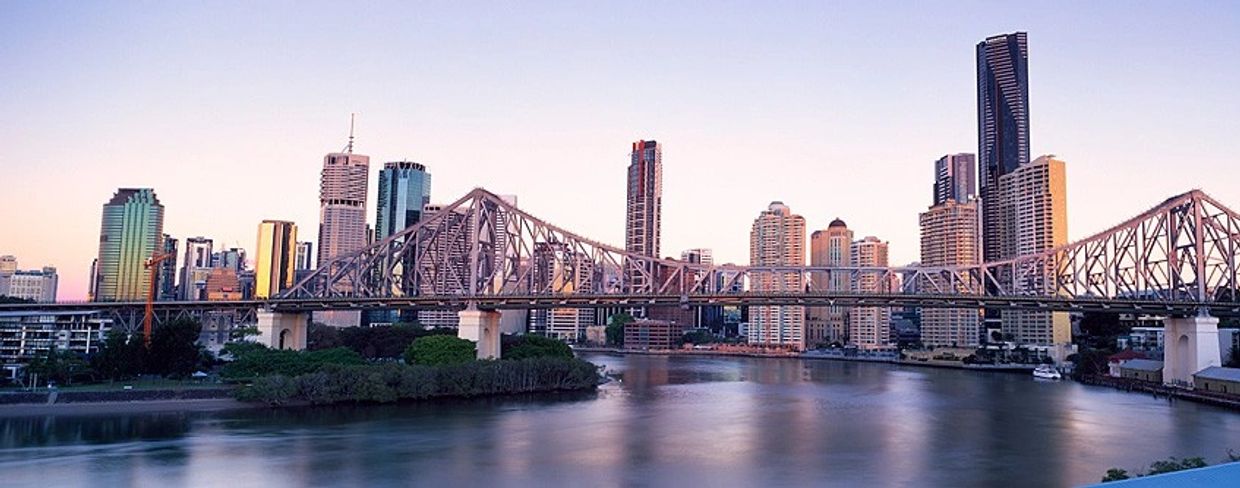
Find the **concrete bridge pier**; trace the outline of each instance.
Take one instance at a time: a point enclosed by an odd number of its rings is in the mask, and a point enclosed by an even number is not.
[[[1211,366],[1221,366],[1221,357],[1218,336],[1218,318],[1202,315],[1178,318],[1170,317],[1164,319],[1164,358],[1163,379],[1164,383],[1183,386],[1192,385],[1192,374]]]
[[[500,321],[501,315],[498,311],[488,310],[479,310],[471,307],[459,312],[459,320],[458,337],[477,342],[477,359],[499,359],[501,355],[501,342]]]
[[[309,313],[298,313],[280,312],[259,309],[257,313],[258,342],[274,349],[304,350],[307,346],[307,335],[309,322],[311,317]]]

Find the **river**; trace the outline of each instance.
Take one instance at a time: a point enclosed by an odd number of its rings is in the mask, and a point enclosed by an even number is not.
[[[1023,375],[819,360],[585,354],[618,378],[592,393],[432,402],[417,404],[106,415],[68,415],[0,418],[0,486],[452,486],[1068,486],[1097,482],[1109,467],[1139,468],[1167,456],[1202,456],[1212,463],[1225,458],[1229,448],[1240,451],[1240,413],[1209,406],[1064,382],[1046,382]]]

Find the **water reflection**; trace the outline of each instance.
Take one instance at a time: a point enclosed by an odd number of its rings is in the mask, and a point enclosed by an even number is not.
[[[6,486],[135,485],[141,482],[191,486],[229,484],[242,486],[373,485],[629,486],[634,485],[770,486],[841,485],[1061,486],[1096,481],[1109,466],[1138,467],[1169,455],[1223,458],[1227,448],[1240,448],[1240,415],[1208,406],[1180,403],[1069,383],[1040,383],[1022,375],[986,374],[877,364],[781,359],[591,355],[588,359],[607,366],[617,379],[596,392],[376,406],[85,416],[0,418],[0,466]]]

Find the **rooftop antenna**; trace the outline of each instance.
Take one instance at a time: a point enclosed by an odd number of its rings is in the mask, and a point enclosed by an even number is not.
[[[348,143],[345,152],[350,154],[353,152],[354,134],[354,123],[355,113],[351,113],[350,118],[350,129]]]

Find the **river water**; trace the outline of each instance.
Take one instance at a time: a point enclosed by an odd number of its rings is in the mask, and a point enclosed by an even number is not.
[[[1240,451],[1240,412],[1068,382],[1046,382],[1021,375],[819,360],[695,357],[584,355],[619,378],[592,393],[376,406],[0,418],[0,486],[450,486],[1068,486],[1097,482],[1109,467],[1137,468],[1170,456],[1202,456],[1213,463],[1225,458],[1229,448]]]

